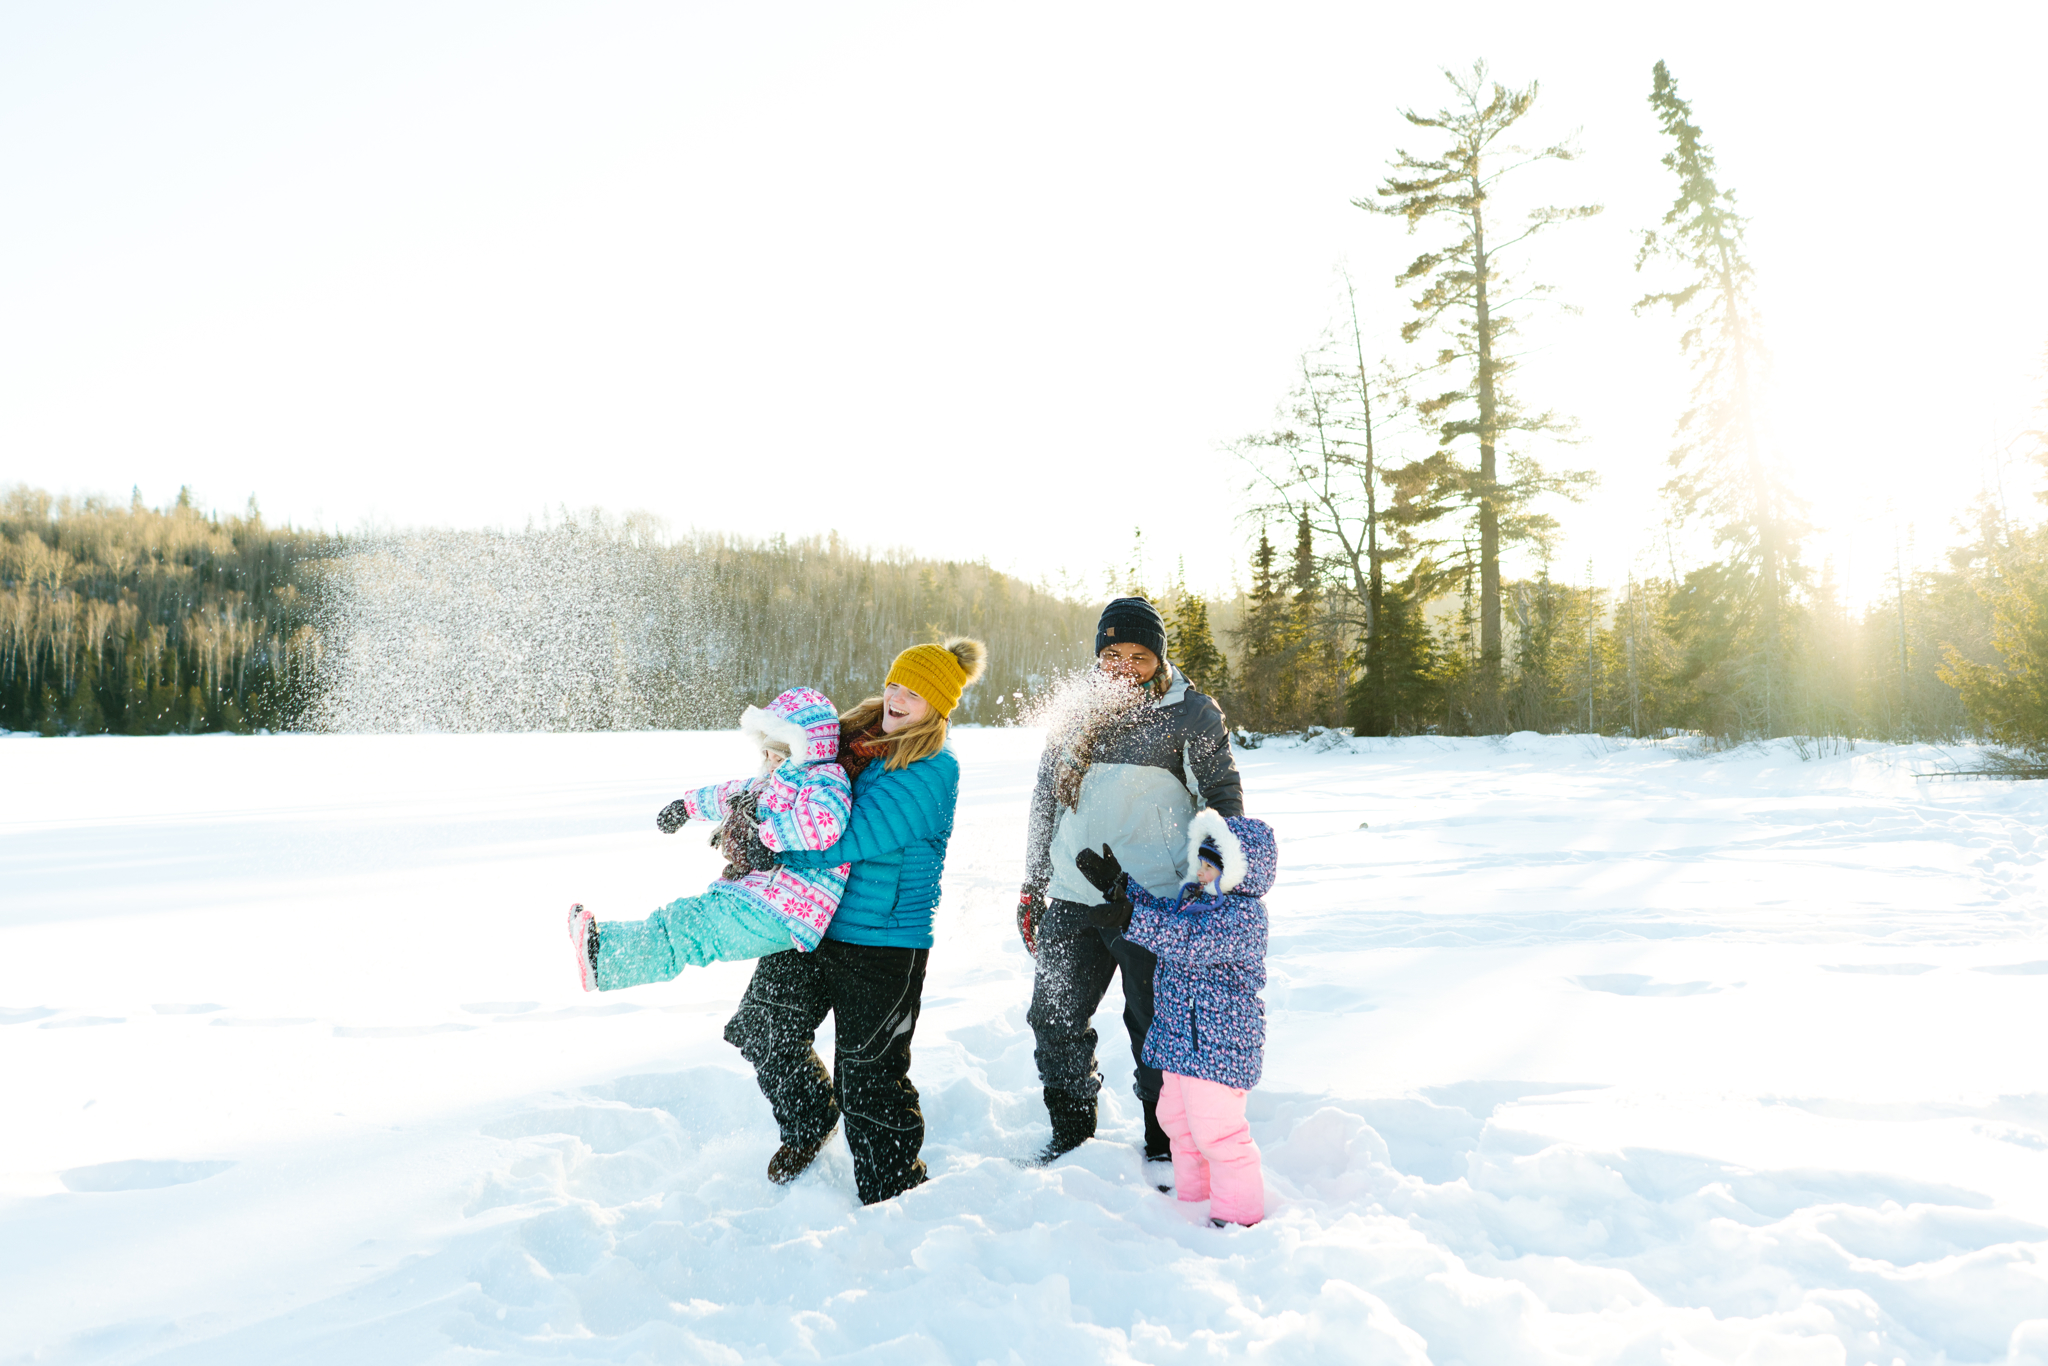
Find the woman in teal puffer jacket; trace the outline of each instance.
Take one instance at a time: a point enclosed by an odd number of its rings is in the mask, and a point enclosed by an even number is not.
[[[982,673],[986,650],[979,641],[959,638],[905,650],[892,664],[883,693],[842,714],[839,763],[853,776],[853,806],[843,836],[826,850],[785,850],[776,861],[794,870],[851,865],[839,907],[816,950],[763,956],[725,1036],[750,1062],[777,1119],[782,1144],[767,1167],[770,1180],[786,1184],[806,1170],[843,1115],[860,1198],[865,1205],[890,1198],[924,1181],[922,1116],[908,1070],[942,874],[958,793],[958,763],[946,745],[947,721],[963,690]],[[828,1074],[814,1047],[814,1034],[828,1012],[836,1016],[835,1056]]]

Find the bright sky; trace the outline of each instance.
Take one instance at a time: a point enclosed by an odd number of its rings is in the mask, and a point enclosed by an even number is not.
[[[516,526],[555,504],[650,510],[674,525],[765,534],[822,531],[1099,586],[1142,523],[1154,562],[1218,587],[1242,571],[1241,478],[1222,444],[1268,423],[1298,355],[1337,312],[1339,267],[1350,268],[1384,351],[1400,350],[1393,272],[1426,243],[1349,205],[1378,184],[1395,143],[1430,145],[1396,110],[1444,103],[1442,68],[1485,56],[1504,81],[1543,80],[1530,140],[1581,130],[1585,159],[1529,187],[1558,202],[1605,202],[1606,215],[1539,240],[1531,271],[1584,312],[1529,319],[1524,397],[1581,419],[1583,442],[1567,459],[1602,473],[1602,491],[1565,517],[1556,574],[1609,581],[1665,559],[1657,485],[1687,380],[1669,323],[1634,317],[1633,239],[1674,192],[1646,98],[1653,61],[1669,60],[1747,213],[1777,376],[1773,434],[1816,503],[1817,542],[1859,596],[1878,590],[1898,534],[1926,562],[2040,399],[2048,306],[2039,56],[2048,46],[2048,8],[1743,5],[1667,6],[560,4],[192,1],[0,8],[0,481],[167,500],[186,482],[222,510],[255,493],[274,520]]]

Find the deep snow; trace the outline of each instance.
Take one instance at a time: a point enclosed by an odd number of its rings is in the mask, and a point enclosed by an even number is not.
[[[568,901],[627,916],[706,883],[718,862],[697,834],[658,835],[653,812],[686,786],[748,766],[732,734],[625,734],[0,741],[0,1362],[1083,1361],[1668,1362],[2048,1362],[2048,1084],[2039,1061],[2048,973],[2037,843],[2048,787],[1919,779],[1945,758],[1929,748],[1871,748],[1804,761],[1784,744],[1697,758],[1676,747],[1568,737],[1271,744],[1242,756],[1250,808],[1278,830],[1266,1076],[1251,1105],[1272,1211],[1259,1229],[1226,1233],[1142,1183],[1117,995],[1104,1004],[1105,1138],[1045,1171],[1011,1163],[1045,1137],[1024,1016],[1030,965],[1010,926],[1036,732],[962,731],[963,796],[916,1053],[934,1181],[894,1203],[861,1210],[841,1140],[791,1189],[766,1183],[770,1114],[719,1031],[751,968],[725,964],[661,986],[589,998],[576,991],[561,928]]]

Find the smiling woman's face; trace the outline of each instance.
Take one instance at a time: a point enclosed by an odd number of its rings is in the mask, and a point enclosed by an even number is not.
[[[917,693],[899,684],[889,683],[884,687],[883,700],[882,730],[884,734],[890,734],[924,720],[931,711],[930,704]]]

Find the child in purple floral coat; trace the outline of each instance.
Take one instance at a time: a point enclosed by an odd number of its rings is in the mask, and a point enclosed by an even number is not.
[[[1177,1194],[1182,1201],[1211,1200],[1212,1223],[1252,1225],[1264,1218],[1261,1161],[1245,1117],[1246,1092],[1260,1080],[1264,1037],[1263,988],[1268,919],[1260,898],[1272,886],[1277,870],[1277,848],[1271,827],[1251,817],[1226,818],[1204,809],[1189,824],[1188,879],[1175,898],[1158,898],[1122,874],[1111,849],[1077,855],[1077,866],[1105,895],[1108,903],[1091,913],[1091,921],[1115,929],[1156,955],[1153,1020],[1146,1037],[1143,1060],[1164,1073],[1157,1114],[1171,1141]]]

